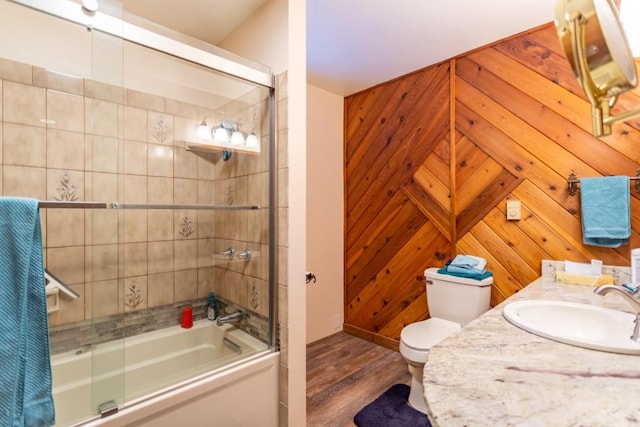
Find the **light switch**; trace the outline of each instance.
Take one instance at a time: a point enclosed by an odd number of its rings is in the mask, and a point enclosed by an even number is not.
[[[521,202],[518,200],[507,200],[506,205],[506,214],[507,220],[521,220]]]

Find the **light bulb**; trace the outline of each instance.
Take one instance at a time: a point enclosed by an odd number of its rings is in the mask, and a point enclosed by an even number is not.
[[[229,135],[226,129],[221,126],[217,128],[216,129],[213,135],[214,141],[218,143],[228,143],[229,141]]]
[[[211,130],[208,126],[206,122],[206,121],[203,120],[200,125],[197,126],[196,131],[197,138],[201,140],[207,140],[211,138]]]
[[[231,137],[231,144],[234,145],[244,145],[245,142],[244,137],[241,132],[236,130],[237,131],[234,131]]]
[[[257,137],[255,133],[253,131],[251,134],[247,136],[245,143],[245,145],[249,148],[254,148],[258,147],[259,142]]]

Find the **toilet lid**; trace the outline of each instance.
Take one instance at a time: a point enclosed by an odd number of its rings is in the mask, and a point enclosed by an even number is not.
[[[431,318],[424,321],[417,322],[404,327],[401,333],[401,340],[407,346],[417,350],[427,350],[461,329],[461,327],[458,323],[438,318]]]

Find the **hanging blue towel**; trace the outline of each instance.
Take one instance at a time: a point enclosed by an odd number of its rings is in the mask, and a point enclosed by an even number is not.
[[[630,217],[630,201],[629,178],[625,176],[610,176],[598,178],[584,178],[580,180],[583,243],[587,245],[615,248],[628,243],[631,234]]]
[[[15,427],[45,427],[55,424],[54,406],[51,389],[52,384],[44,275],[42,240],[37,200],[22,198],[0,198],[0,359],[3,365],[0,371],[0,425]]]

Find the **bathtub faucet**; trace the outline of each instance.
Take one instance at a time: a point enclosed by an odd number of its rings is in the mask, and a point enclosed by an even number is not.
[[[243,316],[242,312],[238,310],[230,314],[225,315],[223,316],[219,316],[217,320],[217,325],[220,326],[227,323],[236,323],[240,322]]]

